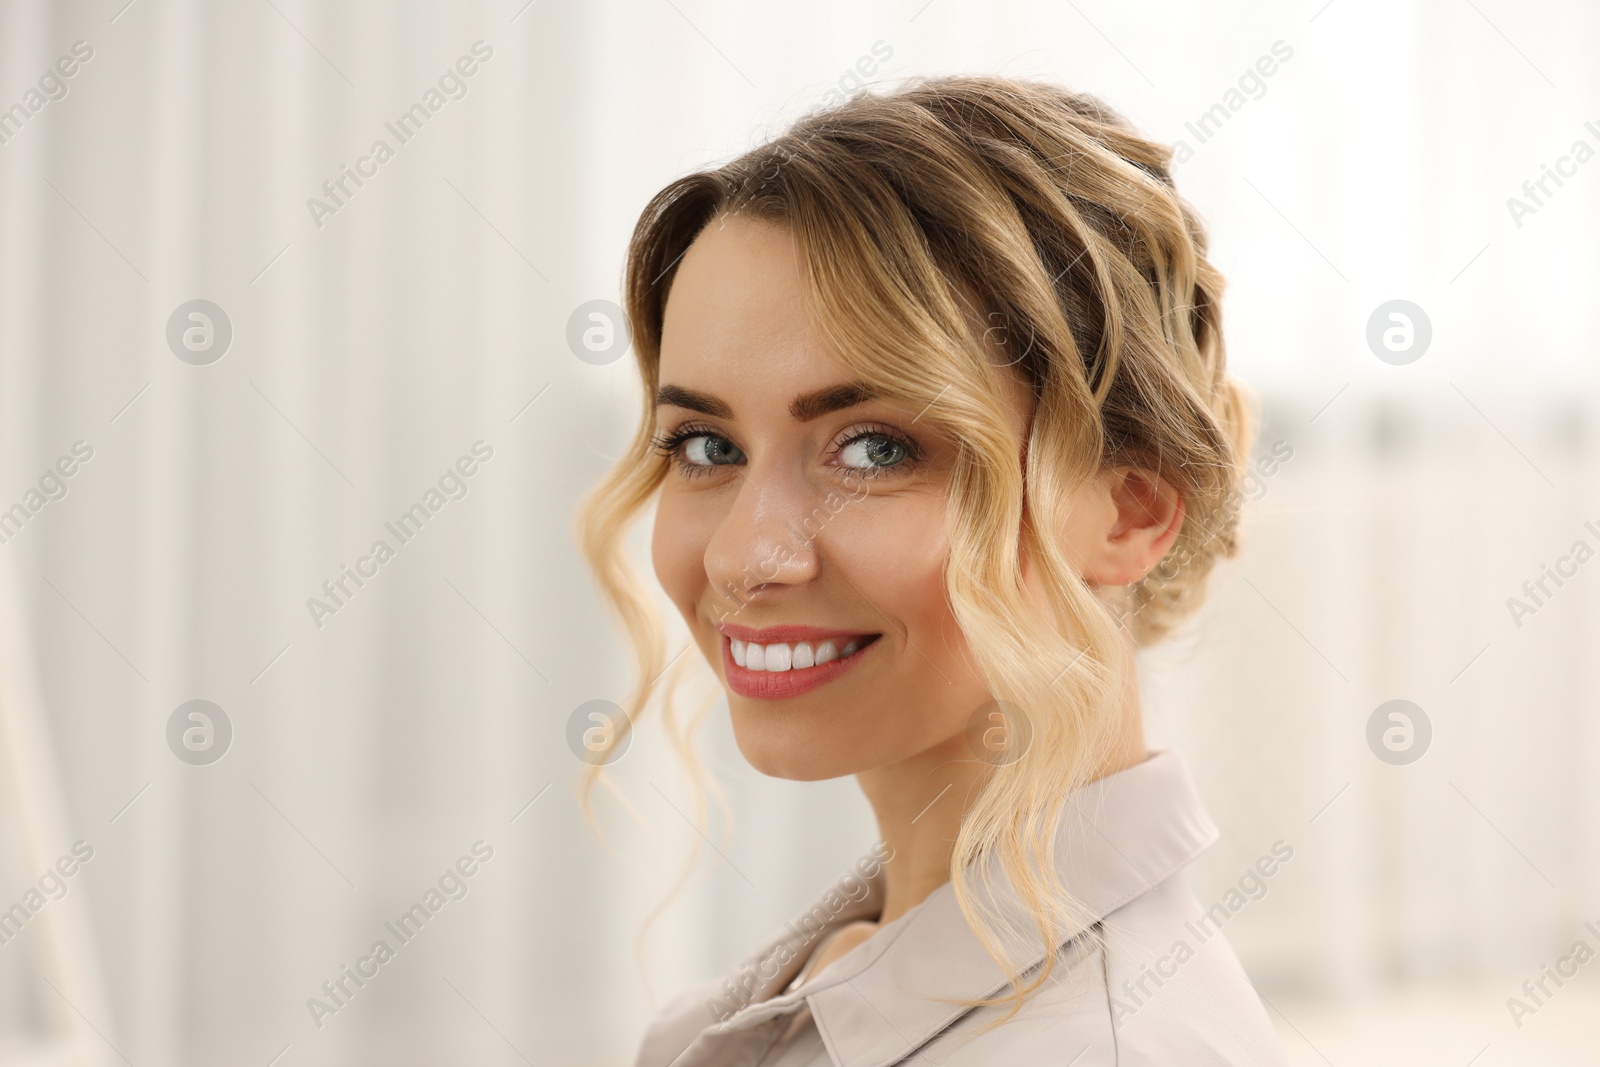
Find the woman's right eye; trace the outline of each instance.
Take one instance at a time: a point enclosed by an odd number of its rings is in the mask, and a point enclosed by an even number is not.
[[[737,464],[744,461],[744,453],[731,441],[722,435],[703,428],[687,426],[671,433],[663,435],[656,440],[656,450],[674,463],[687,475],[710,473],[711,468]]]
[[[699,467],[706,467],[735,464],[744,458],[741,450],[729,440],[718,435],[698,433],[683,440],[679,447],[679,453],[685,463]]]

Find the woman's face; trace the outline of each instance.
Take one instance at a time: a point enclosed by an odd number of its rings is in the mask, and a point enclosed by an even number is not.
[[[948,549],[944,514],[955,445],[912,412],[854,390],[852,375],[833,358],[807,314],[799,251],[787,227],[736,217],[713,222],[684,255],[673,282],[663,323],[656,434],[672,457],[655,520],[652,549],[655,572],[727,691],[734,731],[743,755],[762,773],[799,780],[833,778],[891,764],[963,738],[971,715],[990,699],[946,600],[942,572]],[[1024,418],[1020,385],[1016,397],[1018,433]]]

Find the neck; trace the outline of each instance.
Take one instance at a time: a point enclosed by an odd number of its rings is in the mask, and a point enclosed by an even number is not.
[[[989,764],[973,757],[964,731],[908,759],[857,774],[857,780],[872,807],[890,858],[884,865],[885,903],[878,926],[893,922],[949,880],[951,860],[960,823],[995,769]],[[1144,742],[1137,678],[1130,672],[1125,678],[1113,740],[1089,779],[1094,780],[1142,762],[1148,755]]]

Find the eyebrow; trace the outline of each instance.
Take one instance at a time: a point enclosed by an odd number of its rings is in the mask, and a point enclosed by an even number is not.
[[[852,407],[876,398],[878,393],[865,382],[853,382],[830,387],[796,397],[789,405],[790,414],[797,422],[808,422],[827,414]],[[734,417],[731,406],[713,395],[673,385],[659,387],[655,397],[655,406],[671,405],[702,413],[713,417],[730,419]]]

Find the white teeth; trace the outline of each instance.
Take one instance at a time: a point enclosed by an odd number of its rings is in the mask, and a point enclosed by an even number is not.
[[[814,646],[809,642],[775,643],[764,646],[759,644],[730,639],[731,656],[736,665],[752,671],[784,672],[793,669],[805,669],[826,664],[834,660],[850,656],[864,647],[867,641],[860,638],[849,638],[841,647],[832,639],[819,642]]]

